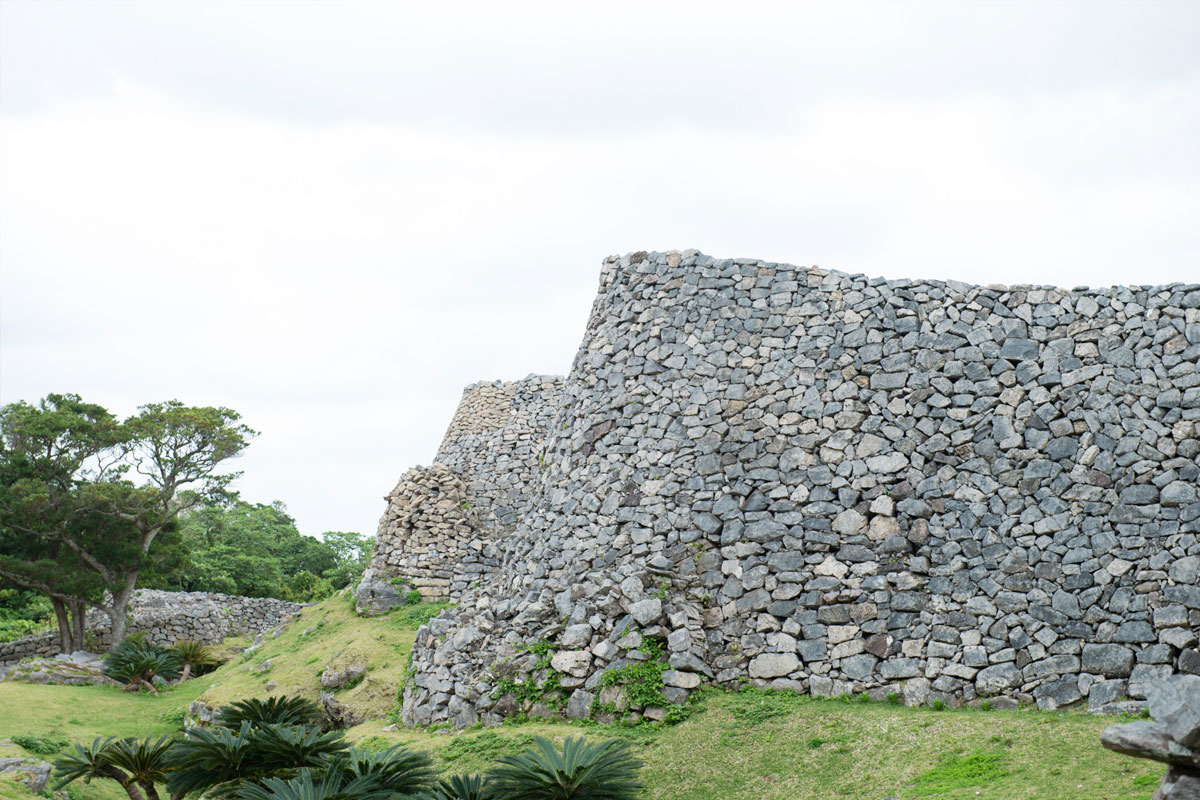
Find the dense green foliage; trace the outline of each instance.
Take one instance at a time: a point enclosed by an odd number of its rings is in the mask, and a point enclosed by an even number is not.
[[[10,587],[0,589],[0,642],[10,641],[45,630],[52,625],[53,611],[48,599],[34,592]]]
[[[60,736],[39,736],[16,735],[11,737],[11,741],[32,753],[39,755],[51,755],[56,754],[69,744],[68,740]]]
[[[301,534],[282,503],[260,504],[233,499],[201,505],[180,518],[178,536],[186,554],[179,564],[144,585],[170,590],[216,592],[254,597],[272,597],[307,602],[323,599],[358,578],[369,556],[372,540],[353,532],[327,532],[319,539]]]
[[[486,776],[458,775],[438,781],[429,755],[400,746],[381,749],[347,744],[342,731],[322,731],[319,706],[300,697],[274,697],[267,700],[247,699],[229,707],[212,726],[187,729],[182,739],[95,739],[90,746],[80,745],[55,761],[59,789],[74,781],[107,778],[118,782],[132,800],[158,800],[157,786],[164,783],[175,800],[191,795],[230,800],[555,800],[632,800],[642,787],[636,776],[640,767],[623,741],[588,742],[585,738],[568,738],[560,748],[538,736],[524,753],[502,756]]]

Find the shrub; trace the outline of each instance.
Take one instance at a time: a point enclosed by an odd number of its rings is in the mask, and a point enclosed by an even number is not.
[[[53,736],[37,737],[39,736],[15,735],[11,737],[11,741],[30,752],[39,755],[51,755],[56,754],[70,743],[66,738]]]

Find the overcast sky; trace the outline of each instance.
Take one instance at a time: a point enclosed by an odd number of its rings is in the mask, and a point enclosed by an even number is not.
[[[64,2],[5,0],[0,5],[0,402],[34,401],[50,392],[76,392],[121,414],[165,398],[235,408],[261,435],[238,462],[244,499],[285,502],[304,532],[375,529],[387,493],[407,467],[430,462],[466,383],[567,371],[582,334],[604,255],[695,246],[715,256],[746,256],[890,277],[941,277],[981,283],[1134,284],[1200,281],[1200,3],[638,3]]]

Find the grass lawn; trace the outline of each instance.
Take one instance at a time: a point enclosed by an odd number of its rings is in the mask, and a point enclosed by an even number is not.
[[[644,763],[642,776],[648,787],[646,797],[661,800],[794,800],[798,799],[915,800],[919,798],[1021,800],[1149,800],[1166,767],[1116,754],[1099,747],[1099,731],[1116,720],[1062,712],[913,709],[881,703],[850,703],[785,694],[711,692],[704,698],[702,711],[680,725],[668,729],[626,728],[537,722],[460,733],[408,730],[382,732],[383,722],[370,722],[352,730],[350,736],[373,745],[401,743],[431,753],[440,769],[449,773],[482,771],[496,755],[523,750],[536,735],[558,740],[571,735],[627,739]]]
[[[463,731],[408,729],[385,731],[386,719],[374,719],[347,732],[349,738],[375,748],[400,744],[429,753],[444,774],[484,771],[497,756],[522,750],[538,735],[558,740],[575,735],[628,740],[644,764],[645,797],[662,800],[808,800],[852,798],[856,800],[976,800],[1149,800],[1166,767],[1110,753],[1099,746],[1100,730],[1118,720],[1063,712],[910,709],[899,705],[818,699],[785,693],[709,691],[689,720],[671,728],[637,728],[542,722],[509,723],[496,729]],[[238,655],[216,672],[162,691],[159,697],[102,686],[44,686],[0,681],[0,739],[21,735],[60,737],[73,742],[89,742],[97,736],[157,736],[179,732],[182,712],[196,698],[215,706],[246,697],[297,693],[317,700],[321,671],[358,661],[370,665],[363,681],[336,694],[341,701],[381,717],[392,710],[417,625],[435,608],[412,606],[374,620],[357,618],[347,597],[335,597],[305,610],[295,624],[251,653]],[[72,791],[75,800],[119,800],[126,795],[112,781],[99,781]],[[17,800],[11,785],[0,781],[0,800]]]

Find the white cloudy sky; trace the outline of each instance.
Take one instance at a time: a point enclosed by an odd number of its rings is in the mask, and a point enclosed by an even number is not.
[[[1112,284],[1200,280],[1200,3],[762,3],[65,2],[5,0],[0,5],[0,403],[71,390],[122,413],[162,398],[235,407],[261,435],[238,464],[247,500],[284,500],[307,534],[333,529],[373,532],[387,492],[407,466],[430,461],[465,383],[566,371],[579,341],[603,256],[633,250],[697,247],[716,256],[749,256],[891,277],[949,277],[981,283]]]

